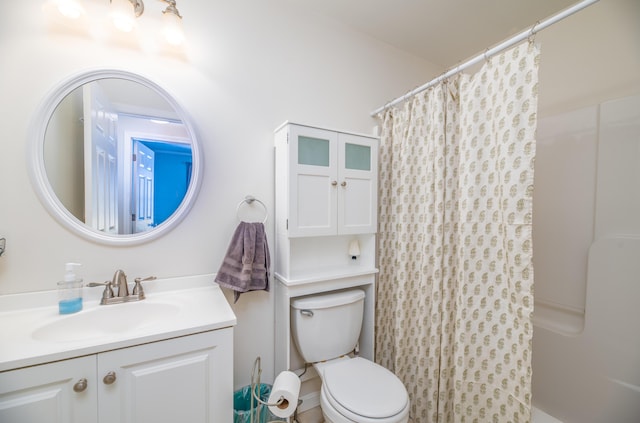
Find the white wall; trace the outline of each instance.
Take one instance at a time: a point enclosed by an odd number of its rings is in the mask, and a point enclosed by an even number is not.
[[[534,257],[536,302],[534,314],[533,363],[533,403],[565,423],[640,422],[640,339],[637,334],[639,286],[640,228],[637,221],[640,211],[640,155],[640,3],[636,0],[602,0],[593,6],[544,31],[538,38],[542,45],[540,77],[540,117],[538,131],[534,203]]]
[[[81,273],[86,281],[108,280],[117,268],[123,268],[130,277],[152,275],[163,277],[217,272],[236,224],[236,204],[249,193],[266,203],[271,214],[267,229],[273,250],[273,226],[274,169],[273,130],[286,120],[369,133],[375,124],[368,112],[438,73],[434,66],[319,17],[307,15],[278,0],[245,0],[241,1],[193,0],[178,2],[188,40],[184,54],[148,53],[127,40],[94,39],[81,32],[69,33],[46,23],[42,8],[43,0],[26,0],[7,3],[0,17],[0,110],[2,133],[0,141],[0,237],[7,237],[7,251],[0,259],[0,294],[53,289],[66,261],[82,262]],[[49,89],[70,75],[82,70],[102,67],[129,70],[146,76],[169,91],[191,116],[204,151],[205,169],[201,192],[189,216],[177,228],[159,240],[137,247],[106,247],[82,240],[59,225],[40,204],[29,181],[26,152],[32,116]],[[234,308],[238,318],[235,340],[235,382],[237,386],[248,384],[254,357],[262,355],[265,382],[273,378],[273,296],[264,292],[243,295]],[[160,16],[161,2],[147,1],[144,19]],[[108,4],[108,0],[84,0],[95,9]]]
[[[542,46],[540,65],[539,111],[541,116],[547,116],[572,110],[640,92],[640,24],[640,3],[636,0],[600,0],[600,1],[537,34],[536,39]]]

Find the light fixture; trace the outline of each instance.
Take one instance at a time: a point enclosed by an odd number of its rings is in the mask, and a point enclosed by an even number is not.
[[[149,121],[155,124],[165,125],[170,123],[172,123],[167,120],[154,118],[155,119],[149,119]]]
[[[55,0],[53,3],[61,15],[67,18],[73,19],[77,19],[81,17],[84,12],[84,9],[81,4],[78,0]]]
[[[135,26],[135,19],[141,16],[144,12],[144,5],[143,0],[110,0],[111,4],[111,18],[116,28],[125,32],[131,32]],[[161,0],[169,5],[162,11],[164,23],[163,33],[168,43],[174,45],[179,45],[183,42],[184,38],[182,27],[182,17],[177,9],[175,0]]]
[[[157,33],[166,40],[167,45],[178,46],[182,44],[185,38],[182,26],[182,17],[176,6],[176,0],[159,0],[167,6],[162,10],[162,23],[157,19],[147,19],[139,26],[146,29],[138,32],[137,37],[141,43],[152,48],[157,45]],[[90,15],[100,15],[104,16],[103,12],[98,13],[98,6],[88,4],[86,12],[81,0],[46,0],[43,9],[52,16],[62,16],[64,20],[53,20],[54,23],[67,23],[71,21],[83,21],[85,29],[90,30],[101,28],[100,17]],[[144,0],[109,0],[109,6],[108,19],[117,30],[127,33],[133,32],[137,25],[136,20],[142,16],[145,11]],[[79,28],[78,24],[74,22],[74,28]]]
[[[119,30],[125,32],[131,32],[135,26],[135,18],[141,16],[144,10],[144,5],[141,0],[110,0],[111,5],[110,16],[115,27]]]
[[[164,17],[164,34],[167,41],[168,42],[173,45],[180,45],[184,40],[184,35],[182,27],[182,17],[176,7],[176,0],[162,0],[168,4],[167,8],[162,12]]]

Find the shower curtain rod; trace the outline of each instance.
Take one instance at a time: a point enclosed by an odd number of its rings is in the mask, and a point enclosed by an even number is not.
[[[466,69],[530,37],[538,32],[595,3],[600,0],[584,0],[541,22],[538,22],[528,29],[492,48],[488,49],[483,53],[476,56],[448,71],[435,78],[429,82],[389,102],[370,113],[372,117],[389,108],[408,99],[421,92]]]

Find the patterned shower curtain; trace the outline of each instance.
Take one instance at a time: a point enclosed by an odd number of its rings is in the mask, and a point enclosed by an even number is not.
[[[379,277],[376,313],[376,361],[398,375],[408,389],[411,402],[411,420],[416,423],[449,422],[529,422],[531,415],[531,355],[533,299],[532,238],[532,204],[537,98],[538,47],[530,41],[490,58],[475,75],[462,75],[428,89],[400,107],[389,109],[382,114],[382,136],[380,162]]]

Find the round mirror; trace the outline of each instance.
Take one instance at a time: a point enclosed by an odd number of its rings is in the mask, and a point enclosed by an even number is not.
[[[33,182],[42,202],[51,214],[66,227],[87,239],[112,245],[128,245],[141,243],[156,238],[174,227],[184,218],[195,200],[202,176],[202,156],[193,128],[182,109],[166,91],[148,79],[126,71],[100,70],[80,74],[65,81],[48,95],[35,117],[30,155]]]

